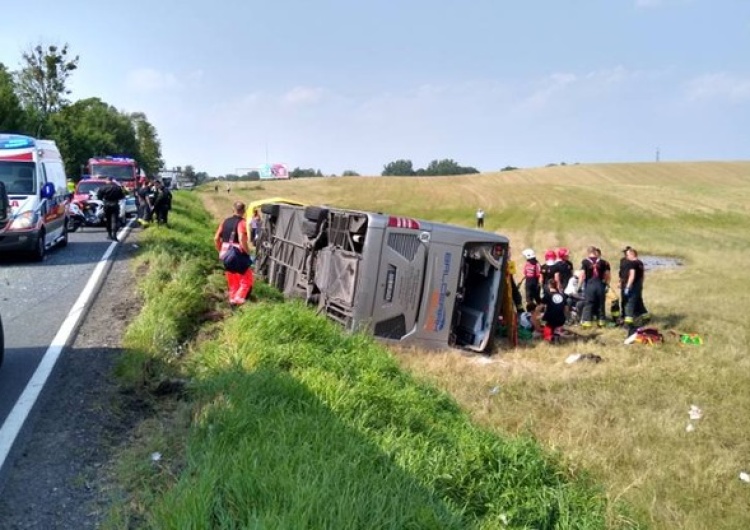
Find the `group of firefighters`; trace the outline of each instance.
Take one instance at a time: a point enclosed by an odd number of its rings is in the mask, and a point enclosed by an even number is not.
[[[644,263],[639,259],[637,250],[629,246],[625,247],[619,265],[616,292],[611,287],[612,273],[610,263],[602,257],[600,249],[591,245],[586,250],[586,257],[582,260],[580,268],[576,269],[571,261],[568,248],[549,249],[545,252],[543,264],[539,262],[533,249],[528,248],[522,251],[525,262],[521,270],[522,278],[517,285],[512,277],[514,266],[510,269],[513,291],[513,300],[521,315],[520,324],[540,333],[545,340],[553,341],[558,337],[561,327],[566,323],[579,322],[582,328],[601,327],[608,325],[606,310],[608,297],[612,298],[610,308],[612,322],[626,327],[630,335],[639,323],[644,323],[651,319],[643,301]],[[524,288],[526,311],[522,309],[521,284]]]
[[[170,190],[165,186],[161,180],[151,180],[146,178],[140,180],[135,190],[135,195],[138,202],[138,217],[137,221],[143,226],[147,226],[155,219],[157,224],[166,226],[168,221],[168,214],[172,204],[172,195]]]

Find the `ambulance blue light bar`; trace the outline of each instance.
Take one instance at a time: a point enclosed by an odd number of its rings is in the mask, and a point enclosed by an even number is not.
[[[34,139],[28,136],[18,135],[0,134],[0,149],[20,149],[33,147],[37,144]]]

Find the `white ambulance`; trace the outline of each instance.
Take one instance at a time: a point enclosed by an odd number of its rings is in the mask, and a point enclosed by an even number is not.
[[[43,259],[47,249],[56,244],[63,246],[68,243],[66,208],[68,194],[64,166],[59,150],[53,141],[36,139],[21,135],[0,133],[0,180],[4,185],[9,200],[10,214],[5,222],[0,225],[0,253],[27,251],[39,262]]]

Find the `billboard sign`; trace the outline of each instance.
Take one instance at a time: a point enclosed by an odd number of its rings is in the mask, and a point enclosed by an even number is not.
[[[258,171],[261,179],[289,179],[289,173],[287,168],[285,164],[277,163],[272,164],[265,164],[261,166]]]

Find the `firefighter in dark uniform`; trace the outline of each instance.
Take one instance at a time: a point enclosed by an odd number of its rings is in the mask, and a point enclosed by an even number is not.
[[[549,294],[548,287],[549,281],[555,278],[555,270],[554,268],[557,262],[557,254],[555,250],[547,249],[544,256],[545,262],[541,266],[541,283],[543,294],[543,296]]]
[[[611,271],[611,266],[609,262],[602,257],[602,253],[600,248],[596,248],[596,252],[598,260],[600,264],[600,268],[607,271],[605,283],[604,288],[604,298],[602,302],[602,307],[600,319],[599,324],[601,328],[606,322],[601,322],[606,320],[606,315],[607,307],[606,303],[607,299],[607,295],[610,289]]]
[[[608,263],[604,260],[600,259],[596,247],[590,246],[587,250],[587,258],[582,261],[579,279],[579,283],[584,284],[584,305],[581,320],[581,326],[585,328],[591,327],[596,319],[599,326],[602,327],[606,324],[604,308],[606,289],[609,282],[610,274],[610,268]]]
[[[624,309],[624,322],[630,330],[634,327],[635,319],[640,317],[648,321],[648,314],[643,302],[644,264],[638,257],[637,250],[629,247],[626,251],[625,261],[622,266],[620,274]]]
[[[168,214],[171,207],[172,195],[169,189],[164,186],[163,182],[157,180],[154,187],[154,195],[153,204],[154,212],[158,224],[166,226],[168,221]]]
[[[562,293],[567,288],[569,281],[574,274],[574,267],[572,263],[569,259],[569,249],[562,247],[557,250],[558,261],[553,266],[554,279],[557,281],[558,289]]]
[[[97,198],[103,202],[104,216],[109,239],[114,241],[118,241],[117,236],[117,232],[119,224],[120,201],[125,199],[125,194],[121,186],[113,181],[112,177],[107,177],[107,183],[97,191]]]

